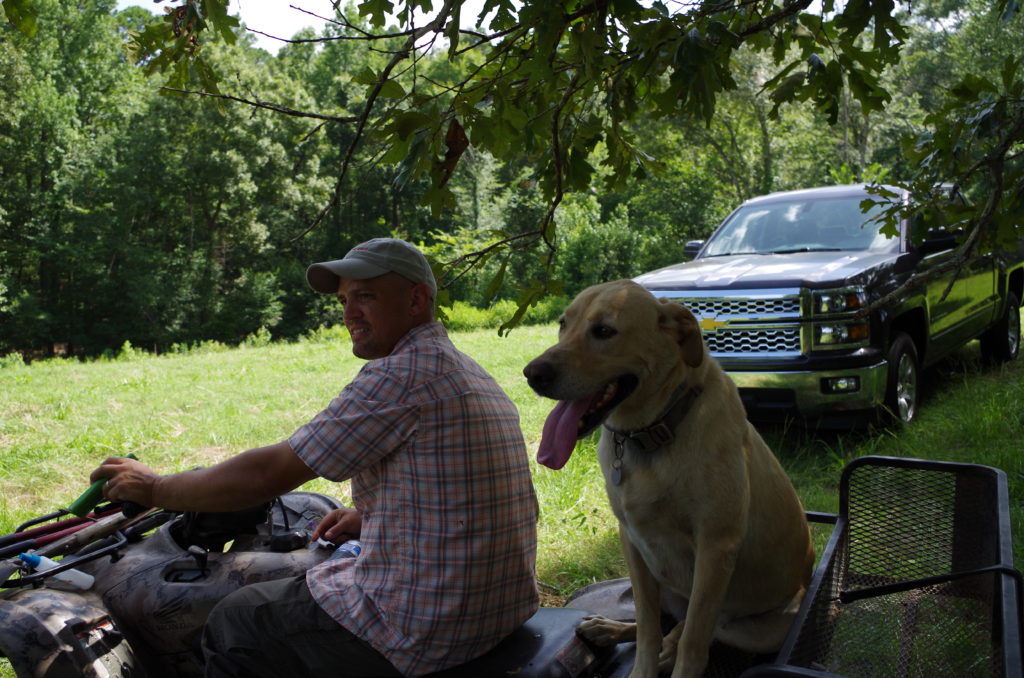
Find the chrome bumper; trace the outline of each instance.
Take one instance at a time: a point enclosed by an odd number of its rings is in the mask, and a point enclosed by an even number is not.
[[[853,370],[789,372],[770,372],[726,371],[741,391],[749,390],[756,401],[756,391],[791,391],[794,405],[802,416],[813,416],[838,412],[871,409],[884,403],[888,370],[887,362],[883,361],[873,365]],[[856,392],[828,393],[823,389],[823,380],[839,377],[859,377],[860,387]]]

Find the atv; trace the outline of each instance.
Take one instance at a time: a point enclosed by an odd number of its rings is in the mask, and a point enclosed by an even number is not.
[[[751,655],[717,643],[711,647],[707,678],[906,676],[1021,676],[1021,575],[1013,566],[1006,475],[1000,470],[978,465],[866,456],[850,463],[841,474],[839,514],[808,513],[808,518],[827,538],[805,599],[783,648],[775,655]],[[333,550],[310,541],[310,528],[340,503],[322,494],[294,491],[253,509],[230,513],[181,513],[117,504],[98,505],[82,518],[65,509],[31,520],[0,541],[0,650],[20,677],[114,676],[183,678],[202,675],[201,630],[209,611],[223,596],[246,584],[298,575],[332,555]],[[628,621],[635,614],[628,578],[595,583],[571,595],[564,607],[545,607],[485,656],[430,678],[627,678],[632,666],[633,644],[599,648],[576,635],[576,626],[589,613]],[[56,560],[53,568],[30,570],[17,555],[27,551]],[[70,588],[61,575],[72,569],[93,579],[88,589]]]

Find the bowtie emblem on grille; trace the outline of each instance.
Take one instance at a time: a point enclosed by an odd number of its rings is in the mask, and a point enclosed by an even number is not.
[[[702,317],[699,321],[699,325],[704,333],[711,333],[728,324],[728,320],[720,320],[715,316],[710,317]]]

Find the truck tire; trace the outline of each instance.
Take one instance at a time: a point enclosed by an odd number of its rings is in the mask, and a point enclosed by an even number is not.
[[[1020,348],[1021,330],[1019,300],[1014,292],[1008,292],[1005,301],[1003,315],[998,322],[986,331],[980,338],[982,355],[988,362],[1001,363],[1014,360],[1018,357]]]
[[[883,418],[888,423],[899,425],[909,424],[916,417],[920,398],[920,365],[916,347],[909,335],[903,332],[895,332],[888,350],[888,373]]]

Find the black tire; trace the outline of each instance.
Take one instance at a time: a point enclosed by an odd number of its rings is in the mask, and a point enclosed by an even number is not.
[[[1015,293],[1007,292],[1003,314],[999,321],[985,332],[980,338],[982,355],[985,360],[995,363],[1002,363],[1014,360],[1019,356],[1021,333],[1021,327],[1019,301]]]
[[[903,332],[895,332],[888,350],[888,373],[883,415],[883,419],[887,424],[906,425],[916,418],[920,401],[921,383],[920,364],[916,347],[909,335]]]

